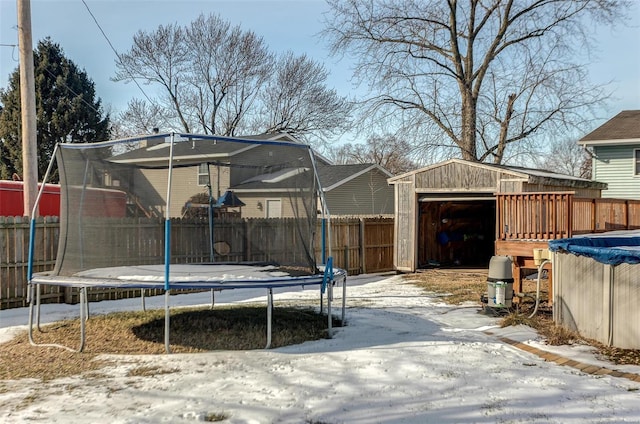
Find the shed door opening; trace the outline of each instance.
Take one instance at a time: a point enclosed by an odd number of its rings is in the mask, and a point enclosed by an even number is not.
[[[423,268],[443,266],[462,267],[486,267],[494,253],[496,218],[496,206],[495,199],[490,197],[485,200],[476,198],[472,200],[445,200],[421,199],[419,203],[418,262],[418,268]]]

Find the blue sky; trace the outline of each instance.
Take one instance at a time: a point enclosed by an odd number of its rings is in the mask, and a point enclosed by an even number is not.
[[[230,22],[251,30],[262,36],[273,51],[292,50],[297,53],[305,53],[324,64],[332,73],[328,84],[342,95],[352,95],[354,89],[351,82],[351,67],[347,59],[330,58],[325,42],[317,35],[322,29],[322,15],[328,8],[323,0],[207,0],[193,1],[163,0],[85,0],[117,51],[124,52],[129,49],[134,34],[139,30],[152,31],[160,25],[175,22],[187,25],[201,13],[217,13]],[[124,109],[128,100],[142,95],[133,84],[116,83],[109,80],[115,72],[115,56],[81,0],[31,0],[33,37],[34,43],[47,36],[61,45],[66,55],[87,72],[96,85],[97,94],[103,101],[103,105],[114,112]],[[596,52],[589,70],[593,81],[599,83],[609,83],[614,96],[609,108],[603,108],[600,117],[604,120],[625,109],[640,109],[640,2],[634,2],[628,27],[593,29],[600,42],[600,51]],[[0,0],[0,44],[17,44],[16,0]],[[17,67],[18,49],[2,45],[0,49],[0,87],[6,87],[9,74]]]

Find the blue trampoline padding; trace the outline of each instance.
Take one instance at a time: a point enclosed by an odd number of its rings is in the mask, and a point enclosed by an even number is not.
[[[590,257],[598,262],[611,265],[618,265],[623,263],[632,264],[636,264],[640,263],[640,236],[636,237],[614,237],[597,236],[593,237],[578,237],[565,239],[551,240],[548,242],[549,250],[554,252],[563,251],[577,255]]]

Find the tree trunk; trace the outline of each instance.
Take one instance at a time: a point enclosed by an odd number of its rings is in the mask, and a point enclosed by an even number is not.
[[[516,99],[516,95],[511,93],[508,97],[507,106],[504,119],[501,121],[500,136],[499,134],[498,146],[494,158],[494,164],[501,164],[503,159],[504,154],[506,147],[509,127],[514,108],[514,104]]]
[[[461,114],[462,128],[461,136],[459,144],[462,154],[462,159],[476,162],[478,161],[476,143],[476,102],[471,93],[471,89],[467,89],[462,92],[463,98]]]

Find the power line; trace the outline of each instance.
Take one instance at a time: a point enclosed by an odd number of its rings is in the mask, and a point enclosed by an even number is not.
[[[10,44],[0,43],[0,47],[12,47],[12,59],[14,62],[18,62],[18,60],[15,56],[16,47],[18,47],[18,44]]]
[[[88,5],[85,0],[82,1],[86,8],[88,12],[92,18],[105,39],[112,50],[120,62],[122,62],[121,57],[113,45],[103,29],[90,9]],[[145,92],[140,85],[127,68],[125,68],[131,79],[142,93],[144,96],[150,103],[155,104],[155,103]]]

